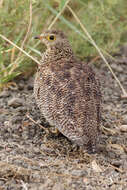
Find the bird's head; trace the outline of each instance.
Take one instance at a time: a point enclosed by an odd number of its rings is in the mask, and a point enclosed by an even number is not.
[[[59,47],[63,47],[63,49],[65,45],[69,46],[69,43],[66,36],[62,31],[58,30],[50,30],[46,31],[42,34],[40,36],[36,36],[35,39],[40,39],[42,43],[44,43],[47,47],[48,48],[57,47],[55,48]]]

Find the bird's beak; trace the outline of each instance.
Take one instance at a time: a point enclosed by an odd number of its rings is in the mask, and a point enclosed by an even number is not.
[[[41,39],[45,38],[45,36],[43,34],[39,36],[35,36],[34,39],[38,39],[43,40]]]

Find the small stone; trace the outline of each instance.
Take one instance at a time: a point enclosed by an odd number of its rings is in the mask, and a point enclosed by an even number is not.
[[[18,115],[14,116],[13,116],[11,120],[12,124],[20,123],[22,121],[22,117]]]
[[[9,127],[10,125],[10,121],[6,121],[4,122],[4,126],[5,126]]]
[[[83,181],[87,186],[90,182],[90,180],[88,178],[84,177],[83,180]]]
[[[122,155],[124,152],[124,150],[122,146],[118,144],[108,144],[106,148],[108,152],[109,153],[113,153],[118,155]]]
[[[117,167],[120,167],[122,164],[122,160],[113,160],[112,162],[112,166],[113,165]]]
[[[13,98],[8,101],[8,106],[11,106],[15,108],[23,105],[23,103],[21,99],[19,98]]]
[[[121,48],[121,50],[120,50],[125,57],[127,57],[127,44],[124,44]]]
[[[27,111],[27,107],[23,106],[25,107],[18,107],[16,110],[17,112],[24,113]]]
[[[56,183],[53,187],[53,190],[65,190],[64,186],[62,186],[64,185],[60,183]]]
[[[120,74],[123,70],[123,69],[120,65],[116,64],[112,64],[112,68],[118,72],[120,72]]]
[[[121,125],[120,127],[120,131],[123,132],[127,132],[127,125]]]
[[[24,84],[23,83],[19,83],[18,88],[19,90],[23,90],[24,88]]]
[[[2,91],[0,94],[0,98],[5,97],[9,97],[10,95],[11,94],[7,91]]]
[[[28,84],[27,89],[29,90],[33,90],[33,84]]]
[[[102,170],[98,164],[97,164],[96,160],[93,160],[92,163],[92,167],[93,171],[98,172],[102,172]]]
[[[123,120],[122,124],[126,124],[127,126],[127,115],[125,115],[123,116]]]
[[[33,90],[33,78],[30,78],[28,81],[27,89],[29,90]]]
[[[80,170],[74,170],[70,173],[74,176],[81,177],[85,175],[85,172]]]
[[[127,155],[126,154],[122,154],[121,156],[120,154],[120,158],[123,160],[127,160]]]

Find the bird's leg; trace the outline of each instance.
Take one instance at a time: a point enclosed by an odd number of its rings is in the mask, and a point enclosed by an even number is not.
[[[56,135],[57,137],[60,133],[59,130],[55,127],[51,127],[50,130],[51,133]]]

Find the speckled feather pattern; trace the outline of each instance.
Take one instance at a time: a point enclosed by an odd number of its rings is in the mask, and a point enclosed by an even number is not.
[[[69,139],[79,145],[85,145],[92,149],[96,147],[97,140],[99,136],[99,130],[101,119],[101,96],[100,85],[99,81],[95,76],[95,74],[92,69],[89,65],[78,60],[73,53],[69,43],[63,33],[62,31],[60,34],[56,30],[56,37],[61,35],[61,42],[59,42],[47,49],[45,53],[42,55],[41,66],[38,66],[38,70],[36,76],[34,84],[34,93],[37,104],[39,107],[41,112],[46,119],[50,124],[54,126],[64,135]]]

